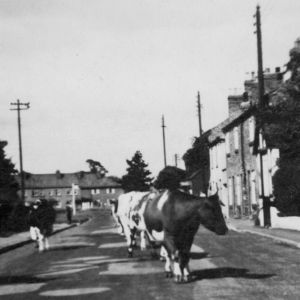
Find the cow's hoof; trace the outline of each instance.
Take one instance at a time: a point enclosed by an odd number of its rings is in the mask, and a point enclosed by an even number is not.
[[[183,275],[182,281],[186,283],[190,281],[191,279],[190,275],[185,275],[184,277]]]
[[[166,278],[172,278],[173,277],[173,273],[170,271],[166,271],[165,274]]]

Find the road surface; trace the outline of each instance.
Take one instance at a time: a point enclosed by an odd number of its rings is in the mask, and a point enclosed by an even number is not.
[[[32,243],[4,254],[0,255],[0,299],[125,299],[171,299],[175,300],[198,299],[300,299],[300,281],[299,250],[278,244],[270,239],[247,233],[239,233],[231,231],[225,236],[217,236],[200,227],[196,236],[191,254],[192,258],[190,266],[193,272],[193,278],[192,282],[181,284],[174,283],[172,279],[165,278],[162,262],[151,257],[150,250],[143,252],[136,250],[133,258],[127,258],[126,244],[124,238],[118,235],[109,211],[91,210],[92,220],[82,225],[52,236],[50,240],[51,248],[48,252],[39,253]]]

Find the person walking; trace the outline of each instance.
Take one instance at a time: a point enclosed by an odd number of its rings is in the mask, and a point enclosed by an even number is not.
[[[40,199],[37,199],[33,204],[30,209],[29,216],[29,220],[28,222],[30,227],[29,230],[30,236],[32,240],[36,241],[36,247],[39,247],[39,241],[41,238],[40,230],[38,227],[39,224],[38,215],[37,211],[41,203]]]
[[[66,206],[66,214],[69,225],[70,224],[72,223],[72,217],[73,211],[70,201],[67,201]]]

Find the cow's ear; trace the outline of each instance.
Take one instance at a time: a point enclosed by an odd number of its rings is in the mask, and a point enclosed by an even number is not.
[[[225,206],[225,204],[219,199],[218,201],[221,206]]]

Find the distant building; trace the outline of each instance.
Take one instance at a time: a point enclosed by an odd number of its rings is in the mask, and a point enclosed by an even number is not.
[[[72,186],[75,185],[79,188],[74,190],[76,201],[84,203],[88,202],[91,203],[97,203],[101,206],[106,206],[110,200],[116,199],[123,191],[119,182],[118,183],[118,178],[108,176],[108,178],[97,173],[86,172],[68,173],[65,174],[58,171],[56,173],[48,174],[32,174],[26,173],[25,178],[25,202],[32,202],[38,198],[42,198],[56,202],[57,208],[65,208],[67,201],[72,201]]]

